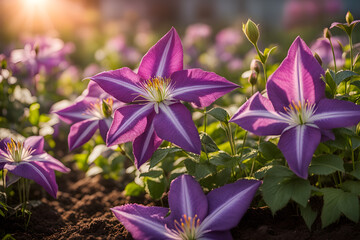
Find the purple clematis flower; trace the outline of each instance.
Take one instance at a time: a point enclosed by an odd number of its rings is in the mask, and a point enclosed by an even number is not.
[[[17,142],[11,139],[7,138],[0,141],[0,169],[6,169],[18,178],[22,177],[33,180],[40,185],[52,196],[56,198],[58,187],[56,182],[54,170],[62,172],[68,172],[71,170],[66,167],[58,160],[54,158],[43,150],[44,144],[44,140],[42,136],[33,136],[28,138],[23,142]]]
[[[268,98],[263,97],[260,93],[254,94],[237,112],[230,121],[236,123],[243,128],[258,135],[281,135],[278,145],[288,163],[291,170],[300,177],[307,179],[308,173],[308,167],[310,163],[314,152],[320,142],[326,140],[336,138],[330,129],[356,125],[360,120],[360,107],[351,102],[325,98],[325,83],[321,80],[321,76],[325,72],[313,56],[311,51],[302,39],[299,36],[293,43],[290,48],[287,56],[279,67],[270,77],[266,85]]]
[[[112,121],[112,116],[113,110],[124,104],[121,103],[105,92],[94,82],[90,82],[87,88],[80,97],[76,100],[74,104],[66,108],[54,112],[65,122],[69,124],[73,124],[70,129],[70,132],[68,136],[68,142],[70,151],[81,146],[91,139],[91,138],[95,133],[98,128],[103,139],[106,140],[106,136]]]
[[[186,175],[182,175],[172,181],[169,193],[169,204],[171,212],[169,216],[165,217],[169,211],[169,208],[157,207],[149,207],[136,204],[129,204],[112,208],[113,213],[132,235],[134,239],[148,240],[153,239],[159,240],[166,239],[232,239],[230,229],[236,226],[248,208],[261,182],[256,180],[240,180],[236,182],[216,189],[205,195],[202,190],[200,185],[192,176]]]
[[[183,51],[180,39],[175,29],[173,28],[154,45],[142,59],[137,74],[128,68],[104,72],[89,78],[97,83],[108,93],[120,101],[131,104],[120,108],[115,112],[114,119],[107,136],[107,142],[109,146],[126,142],[133,141],[133,149],[135,157],[135,162],[138,168],[150,158],[153,153],[160,145],[163,140],[171,142],[190,152],[200,154],[201,144],[198,132],[192,120],[192,116],[188,110],[180,101],[187,101],[198,107],[205,107],[226,93],[239,86],[213,73],[204,71],[200,69],[193,69],[183,70]]]

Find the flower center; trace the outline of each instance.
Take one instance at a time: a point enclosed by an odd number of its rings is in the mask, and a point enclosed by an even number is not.
[[[145,81],[141,84],[146,93],[145,97],[144,95],[143,97],[149,101],[151,102],[160,103],[167,100],[171,100],[171,94],[173,89],[170,78],[156,77]]]
[[[90,103],[90,105],[86,111],[86,114],[88,114],[100,119],[107,118],[111,116],[112,114],[113,99],[112,98],[109,98],[105,99],[101,99],[103,100],[98,99],[96,102]]]
[[[290,117],[292,125],[293,124],[298,125],[302,125],[307,123],[311,123],[310,119],[311,117],[314,113],[315,109],[315,105],[313,104],[309,104],[307,100],[305,103],[299,101],[298,103],[292,101],[292,103],[288,105],[290,106],[288,107],[284,107],[288,117]]]
[[[35,150],[29,147],[25,148],[24,145],[24,143],[19,141],[17,142],[12,139],[10,143],[7,143],[7,154],[8,154],[7,158],[11,161],[16,162],[20,162],[24,160],[30,156]]]
[[[175,230],[174,228],[175,233],[180,239],[185,240],[195,240],[201,237],[201,233],[199,232],[200,220],[197,216],[196,213],[193,218],[189,217],[185,214],[184,214],[180,221],[175,220],[174,222]]]

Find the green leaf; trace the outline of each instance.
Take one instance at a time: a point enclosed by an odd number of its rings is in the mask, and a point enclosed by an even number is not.
[[[216,166],[226,166],[231,167],[237,164],[238,164],[239,158],[240,157],[234,157],[223,151],[218,151],[220,152],[215,155],[213,155],[210,159],[210,163]]]
[[[139,196],[144,192],[144,188],[140,186],[134,182],[129,182],[131,183],[127,184],[124,190],[124,194],[127,196]]]
[[[358,181],[346,180],[348,181],[343,182],[341,186],[345,191],[353,193],[357,195],[360,195],[360,182]]]
[[[358,136],[352,136],[350,137],[352,149],[354,150],[358,148],[359,146],[360,148],[360,137]]]
[[[148,168],[151,168],[155,166],[160,162],[169,154],[177,152],[182,151],[182,149],[177,147],[169,147],[165,148],[160,148],[155,151],[150,160],[150,167]]]
[[[325,78],[324,76],[323,79],[325,82],[329,87],[331,91],[331,93],[333,96],[336,91],[337,86],[334,79],[335,79],[335,73],[331,70],[328,69],[325,74]]]
[[[312,189],[309,181],[298,177],[290,170],[283,166],[273,166],[266,174],[263,182],[262,189],[264,199],[270,208],[273,214],[280,209],[286,206],[290,199],[291,199],[298,203],[304,207],[306,207],[309,197],[310,199],[311,189]]]
[[[264,51],[265,62],[266,62],[272,51],[273,52],[275,49],[276,51],[277,46],[275,46],[271,48],[265,48]]]
[[[351,172],[350,171],[350,175],[351,175],[359,180],[360,180],[360,163],[356,163],[355,168],[356,169]]]
[[[228,123],[228,122],[230,118],[229,113],[228,115],[227,111],[222,108],[214,108],[209,111],[206,113],[210,115],[219,121],[222,122]]]
[[[264,178],[265,174],[274,166],[270,165],[269,166],[265,166],[261,168],[254,173],[254,176],[256,179],[260,179]]]
[[[219,149],[215,142],[214,141],[207,133],[203,132],[201,132],[200,135],[200,137],[202,145],[202,151],[205,152],[209,153],[219,151]]]
[[[338,72],[337,72],[335,76],[335,82],[338,86],[341,82],[349,80],[352,76],[358,75],[357,73],[347,70],[342,70]]]
[[[195,174],[196,179],[201,179],[206,177],[214,173],[216,173],[216,167],[207,163],[201,163],[196,165]]]
[[[324,188],[320,190],[324,195],[324,204],[321,215],[322,225],[323,228],[333,223],[338,220],[342,212],[347,218],[355,222],[358,222],[359,216],[359,199],[357,195],[353,193],[345,192],[342,189]]]
[[[303,218],[309,230],[311,230],[311,227],[314,222],[315,221],[317,216],[317,212],[313,210],[312,209],[310,205],[309,204],[305,207],[300,206],[301,215]]]
[[[39,114],[40,104],[38,103],[34,103],[30,105],[29,110],[29,121],[33,126],[37,126],[39,123],[40,112]]]
[[[160,177],[163,173],[163,171],[161,170],[151,170],[147,172],[145,172],[140,174],[140,177],[147,177],[156,178]]]
[[[161,198],[163,194],[166,190],[166,183],[164,178],[158,179],[145,178],[144,180],[145,184],[145,190],[149,193],[152,198],[156,200]]]
[[[312,160],[311,164],[309,168],[309,172],[318,175],[328,175],[333,173],[337,171],[344,172],[345,172],[344,165],[343,167],[344,162],[343,162],[342,158],[336,155],[324,155],[317,157],[312,159]]]
[[[266,160],[271,160],[275,159],[280,158],[283,156],[281,152],[276,145],[271,142],[261,142],[259,146],[259,150],[263,155]]]
[[[358,81],[351,82],[350,84],[355,86],[360,89],[360,80],[356,80]]]

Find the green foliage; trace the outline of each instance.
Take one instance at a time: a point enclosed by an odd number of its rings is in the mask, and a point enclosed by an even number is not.
[[[309,168],[309,172],[314,174],[321,175],[328,175],[333,173],[337,171],[344,172],[346,172],[345,171],[342,158],[336,155],[324,155],[313,158],[313,159]]]
[[[29,112],[29,121],[32,125],[37,126],[38,126],[39,122],[40,114],[39,112],[40,108],[40,104],[38,103],[34,103],[30,105]]]
[[[305,207],[304,207],[300,205],[301,216],[302,216],[306,224],[310,231],[312,225],[316,219],[317,215],[317,212],[313,210],[309,204]]]
[[[134,182],[131,182],[127,184],[124,190],[124,194],[127,196],[132,196],[136,197],[139,196],[144,193],[144,187],[139,186],[139,185]]]
[[[221,122],[228,123],[228,122],[230,118],[229,113],[228,115],[227,111],[222,108],[212,108],[211,110],[207,112],[207,114],[213,117],[219,121]]]
[[[182,151],[182,149],[177,147],[169,147],[165,148],[160,148],[155,151],[150,160],[150,168],[154,167],[155,166],[164,159],[170,154]]]

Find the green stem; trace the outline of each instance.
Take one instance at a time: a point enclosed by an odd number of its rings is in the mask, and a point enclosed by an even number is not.
[[[342,185],[342,177],[340,172],[338,171],[339,184]]]
[[[351,62],[350,70],[353,71],[353,49],[352,38],[352,34],[350,34],[349,37],[350,51],[350,64]]]
[[[229,141],[231,149],[232,156],[234,156],[236,153],[234,141],[232,134],[231,126],[230,123],[227,123],[228,133],[229,131],[228,137],[229,135]]]
[[[205,107],[204,111],[204,115],[203,126],[204,124],[203,128],[205,133],[206,133],[207,121],[207,112]]]
[[[349,143],[351,150],[351,155],[352,161],[353,169],[355,172],[355,161],[354,150],[352,144],[351,138],[349,138]]]
[[[334,64],[334,68],[336,74],[337,71],[336,61],[333,45],[330,37],[329,40],[331,47],[333,58]]]
[[[124,149],[123,149],[121,144],[117,145],[119,146],[121,154],[125,156],[133,163],[134,163],[132,159]]]
[[[266,63],[261,64],[263,65],[263,69],[264,73],[265,85],[267,82],[267,76]]]
[[[266,61],[262,58],[262,54],[258,48],[258,46],[256,45],[254,45],[259,57],[263,67],[264,75],[265,85],[267,82],[267,76],[266,65]]]

